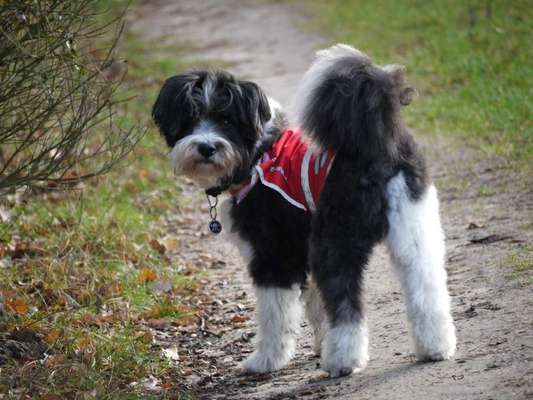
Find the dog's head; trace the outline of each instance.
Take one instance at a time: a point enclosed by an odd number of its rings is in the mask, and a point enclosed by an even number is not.
[[[264,133],[264,128],[271,115],[268,99],[260,88],[253,82],[237,80],[231,74],[220,71],[194,71],[181,75],[171,77],[165,82],[153,107],[152,115],[167,143],[172,148],[171,157],[175,174],[188,176],[204,188],[219,186],[222,182],[244,171],[249,172],[254,153]]]

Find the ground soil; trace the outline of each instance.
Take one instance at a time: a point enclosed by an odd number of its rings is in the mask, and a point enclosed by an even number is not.
[[[509,163],[441,137],[418,134],[417,138],[424,148],[440,193],[442,217],[447,238],[447,266],[458,339],[457,355],[453,360],[436,363],[419,363],[415,361],[408,335],[402,294],[382,248],[377,249],[366,275],[366,297],[369,318],[371,359],[366,369],[349,377],[329,379],[319,367],[319,359],[313,355],[309,329],[305,326],[295,359],[284,369],[268,375],[239,375],[238,363],[253,350],[254,322],[254,301],[245,266],[230,243],[207,233],[208,212],[205,197],[192,184],[182,183],[185,206],[167,221],[168,234],[178,236],[183,247],[172,255],[177,266],[196,265],[201,289],[197,304],[202,311],[194,328],[159,332],[159,340],[177,344],[182,375],[175,377],[179,384],[199,398],[212,399],[481,399],[533,399],[533,308],[531,266],[533,207],[533,179],[517,172]],[[307,21],[301,8],[284,2],[155,0],[142,2],[130,17],[130,29],[144,36],[187,45],[190,59],[222,63],[238,76],[255,80],[273,97],[287,104],[300,77],[311,61],[315,50],[329,43],[326,37],[300,29]],[[521,257],[529,257],[529,264],[518,263]]]

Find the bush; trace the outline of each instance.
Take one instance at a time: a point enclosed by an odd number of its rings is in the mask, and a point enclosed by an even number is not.
[[[127,154],[141,137],[142,132],[136,129],[121,129],[115,122],[114,111],[116,92],[123,75],[113,59],[113,53],[122,28],[117,20],[104,23],[97,13],[99,0],[28,0],[18,1],[0,0],[0,194],[22,187],[43,188],[69,185],[106,172]],[[110,39],[108,49],[95,48],[96,44]]]

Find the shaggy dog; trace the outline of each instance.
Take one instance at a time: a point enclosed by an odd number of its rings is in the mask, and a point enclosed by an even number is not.
[[[294,102],[299,129],[289,129],[278,104],[268,99],[260,88],[252,82],[238,80],[226,72],[196,71],[169,78],[165,83],[153,108],[153,117],[171,150],[174,172],[191,177],[213,197],[227,190],[232,196],[221,205],[227,218],[223,227],[236,242],[247,261],[256,292],[258,336],[255,350],[242,364],[247,372],[265,372],[283,368],[293,356],[302,313],[301,299],[306,303],[306,312],[315,332],[315,349],[321,356],[323,369],[333,377],[347,375],[368,362],[368,332],[362,296],[363,274],[375,245],[384,241],[405,292],[408,318],[418,360],[446,360],[455,353],[456,341],[444,266],[444,239],[439,217],[437,191],[429,179],[425,162],[400,116],[400,106],[409,103],[412,89],[405,87],[403,67],[397,65],[377,66],[361,51],[345,45],[337,45],[319,52],[303,80]],[[211,206],[211,231],[218,232],[222,227],[216,219],[216,203]]]

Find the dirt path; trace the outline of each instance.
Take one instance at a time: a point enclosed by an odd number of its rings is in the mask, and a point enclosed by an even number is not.
[[[183,247],[175,256],[176,265],[193,265],[206,273],[200,277],[201,291],[197,303],[204,311],[195,327],[159,335],[168,342],[177,341],[184,387],[189,388],[201,398],[212,399],[352,399],[517,399],[533,397],[533,322],[531,262],[533,207],[533,182],[517,174],[500,160],[484,159],[482,154],[449,145],[441,138],[419,137],[426,151],[441,195],[443,221],[447,237],[447,264],[454,316],[458,332],[458,351],[455,360],[438,363],[415,363],[407,332],[402,294],[382,249],[377,251],[370,265],[366,280],[370,335],[370,364],[364,371],[347,378],[327,379],[311,349],[309,332],[306,327],[295,359],[287,368],[272,374],[256,376],[239,376],[236,369],[238,362],[252,350],[254,304],[244,266],[232,248],[220,238],[209,236],[206,227],[208,216],[205,201],[200,192],[189,185],[185,187],[185,196],[190,203],[168,221],[168,232],[179,237]],[[286,104],[297,81],[313,57],[314,49],[328,43],[322,38],[297,29],[302,17],[298,9],[284,3],[235,0],[190,1],[161,0],[147,2],[138,8],[132,20],[132,28],[148,37],[170,36],[193,45],[191,58],[223,61],[239,76],[256,80],[272,96]]]

